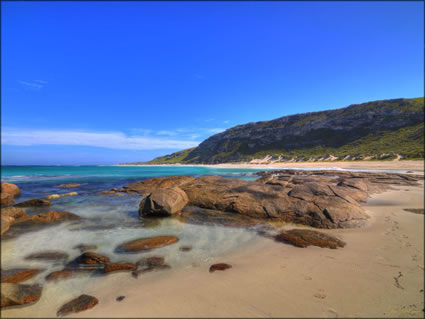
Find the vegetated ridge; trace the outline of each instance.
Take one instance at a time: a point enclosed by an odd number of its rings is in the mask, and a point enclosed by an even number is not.
[[[268,121],[255,122],[236,126],[210,137],[195,147],[156,158],[142,164],[212,164],[234,162],[261,162],[280,161],[284,162],[303,161],[344,160],[380,160],[397,158],[402,159],[424,159],[424,97],[408,99],[404,98],[369,102],[332,110],[291,115]]]

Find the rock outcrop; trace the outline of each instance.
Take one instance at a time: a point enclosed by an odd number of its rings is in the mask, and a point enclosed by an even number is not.
[[[156,248],[158,248],[169,245],[175,243],[179,240],[177,236],[158,236],[156,237],[142,238],[123,243],[116,248],[116,252],[131,253],[146,251]]]
[[[4,283],[0,284],[1,290],[1,308],[5,308],[13,306],[20,306],[32,304],[40,299],[42,291],[42,287],[38,285],[28,285],[20,284]]]
[[[17,196],[21,195],[21,191],[19,187],[17,185],[10,183],[2,182],[1,185],[1,193],[9,194],[10,195],[14,198],[19,197]]]
[[[184,208],[180,217],[189,221],[201,223],[205,216],[220,222],[225,221],[229,224],[242,222],[241,218],[229,217],[229,214],[243,216],[245,224],[256,223],[260,220],[272,219],[308,225],[319,228],[339,228],[358,227],[364,225],[369,217],[359,203],[366,201],[369,195],[390,189],[391,185],[412,186],[421,185],[417,182],[424,177],[418,175],[382,173],[336,171],[316,171],[279,170],[259,173],[262,177],[252,182],[243,180],[213,176],[205,176],[197,178],[169,177],[156,178],[138,182],[125,186],[143,195],[158,192],[158,202],[164,203],[168,201],[174,202],[176,197],[171,190],[178,186],[187,195],[189,207]],[[142,217],[145,208],[149,207],[146,211],[153,212],[151,207],[155,207],[148,195],[140,204]],[[157,205],[163,216],[169,214],[162,211],[165,204]],[[198,209],[203,210],[203,214],[192,214]]]
[[[174,188],[155,189],[147,196],[140,202],[139,209],[139,216],[157,216],[159,217],[164,216],[169,216],[174,215],[178,213],[186,206],[189,201],[187,196],[184,191],[177,187],[172,187]]]
[[[16,220],[26,215],[26,211],[25,210],[21,208],[11,207],[1,208],[1,235],[2,235],[7,231],[8,231],[10,227],[15,221]]]
[[[13,205],[15,202],[13,196],[10,194],[5,193],[1,193],[0,195],[1,195],[0,201],[1,207],[5,207]]]

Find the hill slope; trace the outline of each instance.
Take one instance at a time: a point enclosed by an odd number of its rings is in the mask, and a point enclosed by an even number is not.
[[[383,158],[390,158],[400,154],[405,158],[424,158],[424,97],[413,99],[397,99],[377,101],[354,105],[339,109],[286,116],[274,120],[250,123],[236,126],[218,134],[212,136],[204,141],[197,147],[154,159],[148,164],[185,163],[218,163],[247,161],[267,156],[282,160],[321,160],[332,155],[340,159]]]

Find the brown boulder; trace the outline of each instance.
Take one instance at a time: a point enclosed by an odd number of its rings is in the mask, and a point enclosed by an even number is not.
[[[31,269],[15,268],[17,269],[1,270],[1,283],[9,283],[16,284],[20,282],[24,281],[36,275],[42,271],[41,269]]]
[[[73,272],[72,270],[64,269],[65,270],[57,271],[53,272],[46,276],[46,281],[55,281],[68,279],[72,278]]]
[[[211,273],[218,270],[221,271],[223,271],[227,269],[232,268],[232,265],[231,265],[224,263],[218,263],[210,266],[209,271]]]
[[[9,230],[10,226],[14,223],[16,219],[23,217],[26,213],[25,209],[19,208],[11,207],[1,208],[1,234],[2,236],[5,232]]]
[[[307,247],[311,245],[320,247],[324,248],[328,248],[335,249],[339,247],[344,247],[346,244],[342,241],[332,236],[316,231],[304,229],[294,229],[282,232],[275,236],[276,241],[288,243],[295,246],[303,248]]]
[[[82,264],[105,264],[109,262],[110,261],[109,257],[101,255],[97,253],[93,252],[85,252],[74,260],[75,263]]]
[[[17,185],[10,183],[2,182],[1,185],[1,193],[4,193],[12,195],[12,197],[16,197],[20,195],[21,195],[21,191]]]
[[[124,263],[108,263],[110,264],[106,264],[104,269],[104,273],[107,273],[119,271],[129,271],[136,270],[137,266],[136,264]]]
[[[1,308],[4,308],[12,306],[32,304],[40,299],[42,291],[42,287],[38,285],[26,285],[20,284],[2,283],[0,284],[1,290]]]
[[[48,206],[50,205],[50,201],[49,200],[39,199],[34,199],[22,202],[21,202],[15,205],[15,207],[37,207]]]
[[[185,192],[177,187],[172,188],[162,189],[156,189],[154,190],[140,202],[139,209],[139,216],[169,216],[174,215],[178,213],[185,207],[189,200]]]
[[[67,303],[62,306],[57,312],[57,316],[63,316],[72,313],[76,313],[93,308],[97,303],[98,305],[98,299],[92,296],[86,295],[83,294]]]
[[[169,176],[167,177],[160,177],[148,179],[143,181],[139,181],[131,184],[129,184],[123,187],[126,191],[136,192],[142,195],[147,195],[152,192],[156,189],[164,189],[178,187],[194,179],[194,177],[186,176]]]
[[[131,253],[150,250],[152,249],[161,247],[172,244],[178,241],[178,237],[174,236],[159,236],[155,237],[143,238],[127,242],[117,246],[116,251],[119,252]]]
[[[3,193],[3,191],[0,195],[1,196],[0,201],[1,208],[2,207],[4,207],[13,205],[15,202],[12,195],[7,193]]]
[[[66,260],[69,256],[66,252],[58,251],[42,251],[44,252],[40,252],[34,253],[29,255],[24,258],[26,260],[40,260],[53,261]]]

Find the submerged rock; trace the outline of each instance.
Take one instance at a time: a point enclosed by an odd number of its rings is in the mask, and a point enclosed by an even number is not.
[[[12,196],[14,198],[19,196],[20,194],[21,196],[21,191],[19,187],[17,185],[10,183],[2,182],[1,185],[1,193],[8,194]]]
[[[223,271],[227,269],[232,268],[232,265],[224,263],[218,263],[210,266],[209,271],[211,273],[218,270],[221,271]]]
[[[49,200],[41,199],[34,199],[26,201],[16,204],[15,207],[39,207],[48,206],[50,205],[50,201]]]
[[[12,306],[23,305],[28,305],[33,303],[39,300],[41,296],[42,291],[42,287],[38,285],[29,285],[6,283],[0,283],[1,290],[1,308],[4,308]]]
[[[81,251],[79,252],[84,252],[89,250],[93,250],[97,249],[97,245],[91,245],[82,244],[78,245],[72,248],[74,249],[78,249]]]
[[[330,235],[325,234],[317,231],[304,229],[294,229],[287,231],[285,231],[275,236],[276,241],[283,242],[299,247],[303,248],[307,247],[311,245],[320,247],[324,248],[328,248],[335,249],[339,247],[345,247],[346,243]]]
[[[63,269],[65,270],[57,271],[53,272],[46,276],[46,281],[55,281],[68,279],[72,278],[73,274],[73,271],[68,269]]]
[[[147,257],[140,260],[136,262],[136,265],[141,266],[147,266],[151,267],[163,265],[165,261],[164,257],[156,256],[150,256],[152,257]]]
[[[136,264],[126,263],[109,263],[105,265],[104,272],[105,274],[108,273],[119,271],[129,271],[136,270],[137,266]]]
[[[76,192],[69,192],[71,193],[59,194],[55,194],[49,195],[44,198],[48,199],[55,199],[65,197],[73,196],[77,196],[79,194]]]
[[[76,188],[80,186],[81,186],[81,184],[75,183],[70,183],[68,184],[62,184],[57,187],[68,189],[71,188]]]
[[[190,246],[183,246],[178,249],[183,252],[188,252],[192,250],[192,247]]]
[[[148,266],[142,267],[142,268],[132,272],[132,276],[135,278],[138,278],[138,276],[148,272],[163,270],[166,270],[171,268],[172,267],[167,264],[159,264],[161,265]]]
[[[131,253],[150,250],[152,249],[161,247],[172,244],[178,241],[178,237],[174,236],[158,236],[156,237],[142,238],[123,243],[116,248],[116,252],[124,252]]]
[[[1,283],[9,283],[16,284],[31,278],[36,275],[42,271],[42,269],[37,269],[19,268],[15,268],[17,269],[1,270]]]
[[[65,252],[61,251],[42,251],[44,252],[40,252],[34,253],[29,255],[24,258],[26,260],[37,260],[56,261],[60,261],[68,259],[69,255]]]
[[[33,223],[38,224],[58,222],[70,220],[77,220],[81,219],[81,217],[70,212],[64,211],[50,211],[46,212],[40,213],[36,215],[26,215],[21,218],[17,219],[19,223]]]
[[[169,216],[174,215],[178,213],[185,207],[189,200],[185,192],[177,187],[173,187],[175,188],[157,189],[154,190],[140,202],[139,209],[139,216]]]
[[[76,313],[93,308],[94,306],[98,304],[98,299],[92,296],[87,295],[83,294],[67,303],[62,306],[57,312],[57,316],[63,316],[72,313]]]

